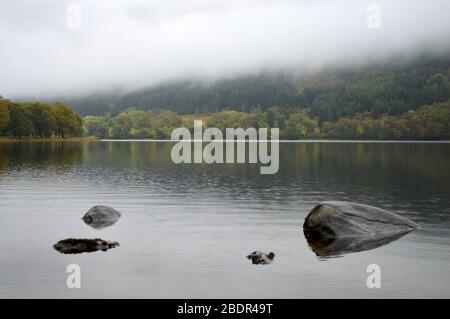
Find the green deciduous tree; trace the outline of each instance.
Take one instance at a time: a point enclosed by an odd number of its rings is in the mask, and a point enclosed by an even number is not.
[[[105,122],[102,122],[97,128],[94,134],[96,138],[102,139],[110,137],[109,136],[109,128]]]
[[[56,123],[55,118],[49,106],[41,102],[37,102],[30,105],[29,108],[32,118],[34,130],[34,137],[50,137],[54,134],[56,127]]]
[[[10,113],[11,121],[9,129],[9,133],[13,136],[21,138],[22,137],[26,137],[34,135],[34,129],[32,115],[27,105],[19,104],[13,104],[10,109]]]

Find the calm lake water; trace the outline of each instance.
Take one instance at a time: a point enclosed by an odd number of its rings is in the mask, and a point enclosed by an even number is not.
[[[259,175],[260,164],[173,164],[170,157],[171,143],[157,142],[91,142],[43,143],[21,142],[17,143],[0,143],[0,297],[32,297],[89,298],[93,297],[180,298],[269,298],[364,297],[373,298],[388,297],[450,297],[450,143],[280,143],[280,171],[274,175]],[[342,255],[335,258],[319,258],[310,248],[302,232],[302,224],[306,215],[315,204],[324,200],[349,200],[393,210],[419,224],[421,228],[389,244],[372,250]],[[121,246],[110,250],[74,255],[63,255],[51,247],[57,242],[68,237],[99,238],[118,241]],[[99,230],[89,227],[80,218],[93,205],[110,205],[122,213],[122,218],[113,226]],[[254,250],[273,251],[277,255],[271,265],[253,265],[244,257]],[[66,285],[66,266],[77,263],[81,268],[81,289],[68,289]],[[366,284],[368,264],[378,264],[381,268],[381,289],[368,289]]]

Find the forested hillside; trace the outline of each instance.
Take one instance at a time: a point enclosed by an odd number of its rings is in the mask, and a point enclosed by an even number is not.
[[[301,78],[285,73],[265,73],[218,81],[208,84],[192,81],[169,83],[127,94],[96,95],[80,99],[62,99],[83,114],[83,134],[100,138],[142,138],[169,139],[173,129],[182,126],[192,129],[194,117],[203,119],[205,127],[217,127],[223,130],[227,127],[279,127],[281,139],[325,138],[330,139],[422,139],[433,140],[450,139],[450,57],[416,59],[407,63],[398,61],[357,69],[333,69]],[[0,134],[15,136],[73,136],[81,133],[81,121],[77,114],[60,102],[49,105],[38,102],[28,103],[18,103],[2,99],[0,105]]]
[[[342,117],[370,111],[375,117],[382,114],[397,115],[424,105],[447,101],[450,97],[450,57],[435,58],[421,57],[407,63],[396,60],[386,64],[371,65],[363,68],[335,69],[301,77],[285,73],[264,73],[217,81],[207,84],[196,81],[183,81],[164,84],[126,94],[99,94],[77,99],[63,98],[58,99],[70,103],[81,115],[103,115],[108,112],[115,113],[131,108],[146,110],[165,109],[181,114],[204,114],[217,112],[223,110],[233,110],[248,112],[255,108],[259,108],[264,111],[273,106],[285,108],[309,108],[312,116],[317,116],[320,123],[327,121],[335,121]]]

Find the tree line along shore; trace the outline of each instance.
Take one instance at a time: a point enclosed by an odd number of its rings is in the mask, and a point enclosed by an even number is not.
[[[309,108],[290,108],[272,107],[264,111],[256,108],[249,112],[244,112],[229,110],[203,115],[178,115],[172,111],[162,110],[145,111],[134,108],[115,114],[108,113],[104,116],[87,116],[83,118],[83,128],[85,136],[94,136],[100,139],[110,138],[115,139],[170,139],[173,129],[184,126],[193,132],[194,119],[201,119],[205,128],[212,127],[218,128],[224,132],[226,128],[253,128],[257,129],[266,127],[270,128],[275,127],[280,129],[280,139],[288,140],[309,139],[400,140],[450,140],[450,100],[446,102],[423,106],[398,115],[383,114],[375,117],[371,112],[358,113],[352,116],[342,117],[335,121],[327,121],[321,122],[318,116],[312,116]]]
[[[24,102],[20,103],[1,98],[0,101],[0,136],[19,139],[26,138],[44,139],[55,138],[70,138],[82,136],[83,130],[83,126],[82,119],[74,109],[62,103],[56,103],[49,105],[38,101],[30,103]]]
[[[314,116],[309,108],[293,108],[271,107],[264,111],[256,107],[248,112],[229,110],[199,115],[179,115],[169,110],[152,110],[146,111],[131,107],[123,112],[109,113],[103,116],[87,116],[83,118],[71,107],[62,103],[47,104],[40,102],[20,103],[0,98],[0,139],[35,139],[51,141],[57,139],[107,139],[170,139],[174,128],[185,127],[193,131],[194,119],[202,119],[204,127],[216,127],[223,131],[230,127],[254,128],[275,127],[280,128],[280,139],[290,140],[305,139],[399,140],[450,140],[450,101],[427,105],[396,115],[383,114],[376,116],[371,112],[364,112],[342,117],[334,121],[321,121],[318,116]]]

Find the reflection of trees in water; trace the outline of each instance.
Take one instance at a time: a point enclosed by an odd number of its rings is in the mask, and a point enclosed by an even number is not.
[[[10,160],[9,153],[3,150],[1,143],[0,144],[0,171],[5,171],[10,169]]]
[[[0,143],[0,152],[7,161],[6,165],[9,167],[24,164],[40,166],[51,166],[60,169],[64,169],[72,167],[82,160],[83,148],[83,143],[73,142],[14,142],[10,143]],[[0,157],[0,163],[3,163],[2,159]]]
[[[99,142],[95,143],[87,143],[85,157],[92,165],[109,166],[115,168],[128,168],[153,166],[164,167],[173,165],[170,157],[170,153],[173,143],[141,142]]]
[[[289,144],[283,145],[281,155],[281,165],[296,171],[311,172],[326,176],[331,174],[344,180],[351,178],[363,176],[372,177],[374,181],[381,181],[385,178],[396,176],[402,177],[402,182],[407,181],[412,177],[416,183],[420,178],[428,181],[432,179],[437,181],[442,180],[442,173],[446,171],[450,154],[450,144],[403,143],[399,144],[388,143],[304,143],[295,145]]]
[[[450,155],[450,144],[339,143],[280,143],[280,171],[274,175],[260,175],[260,167],[264,164],[174,164],[171,160],[170,153],[174,143],[118,142],[89,143],[89,163],[110,170],[114,170],[118,175],[121,170],[127,170],[126,180],[131,183],[135,180],[159,181],[160,187],[182,192],[186,190],[206,192],[210,191],[225,192],[231,196],[244,196],[250,193],[254,196],[268,199],[283,196],[295,199],[307,192],[314,192],[335,198],[343,196],[357,198],[366,198],[368,194],[377,194],[386,193],[401,197],[410,195],[412,189],[425,196],[433,192],[438,195],[449,188],[442,187],[447,180],[442,176]],[[406,188],[410,194],[402,192]]]
[[[429,210],[437,209],[448,203],[448,196],[450,172],[447,168],[450,157],[450,144],[433,143],[304,143],[295,145],[289,144],[282,145],[280,156],[280,173],[284,182],[293,185],[297,184],[306,191],[317,191],[324,194],[320,199],[341,199],[364,202],[368,204],[379,205],[381,201],[392,209],[404,209],[420,202],[429,201],[427,206]]]
[[[107,183],[122,186],[133,185],[157,187],[168,192],[214,192],[232,197],[247,198],[259,198],[267,200],[295,200],[304,196],[305,192],[314,193],[318,200],[329,199],[344,199],[356,201],[377,200],[383,195],[387,202],[403,203],[426,198],[447,198],[449,174],[448,165],[450,158],[450,144],[390,143],[280,143],[280,169],[276,175],[260,175],[260,167],[267,164],[173,164],[170,154],[174,143],[164,142],[62,142],[47,143],[21,142],[19,143],[0,143],[0,169],[4,170],[18,164],[51,166],[62,172],[79,164],[83,167],[72,172],[94,182],[99,179]]]

